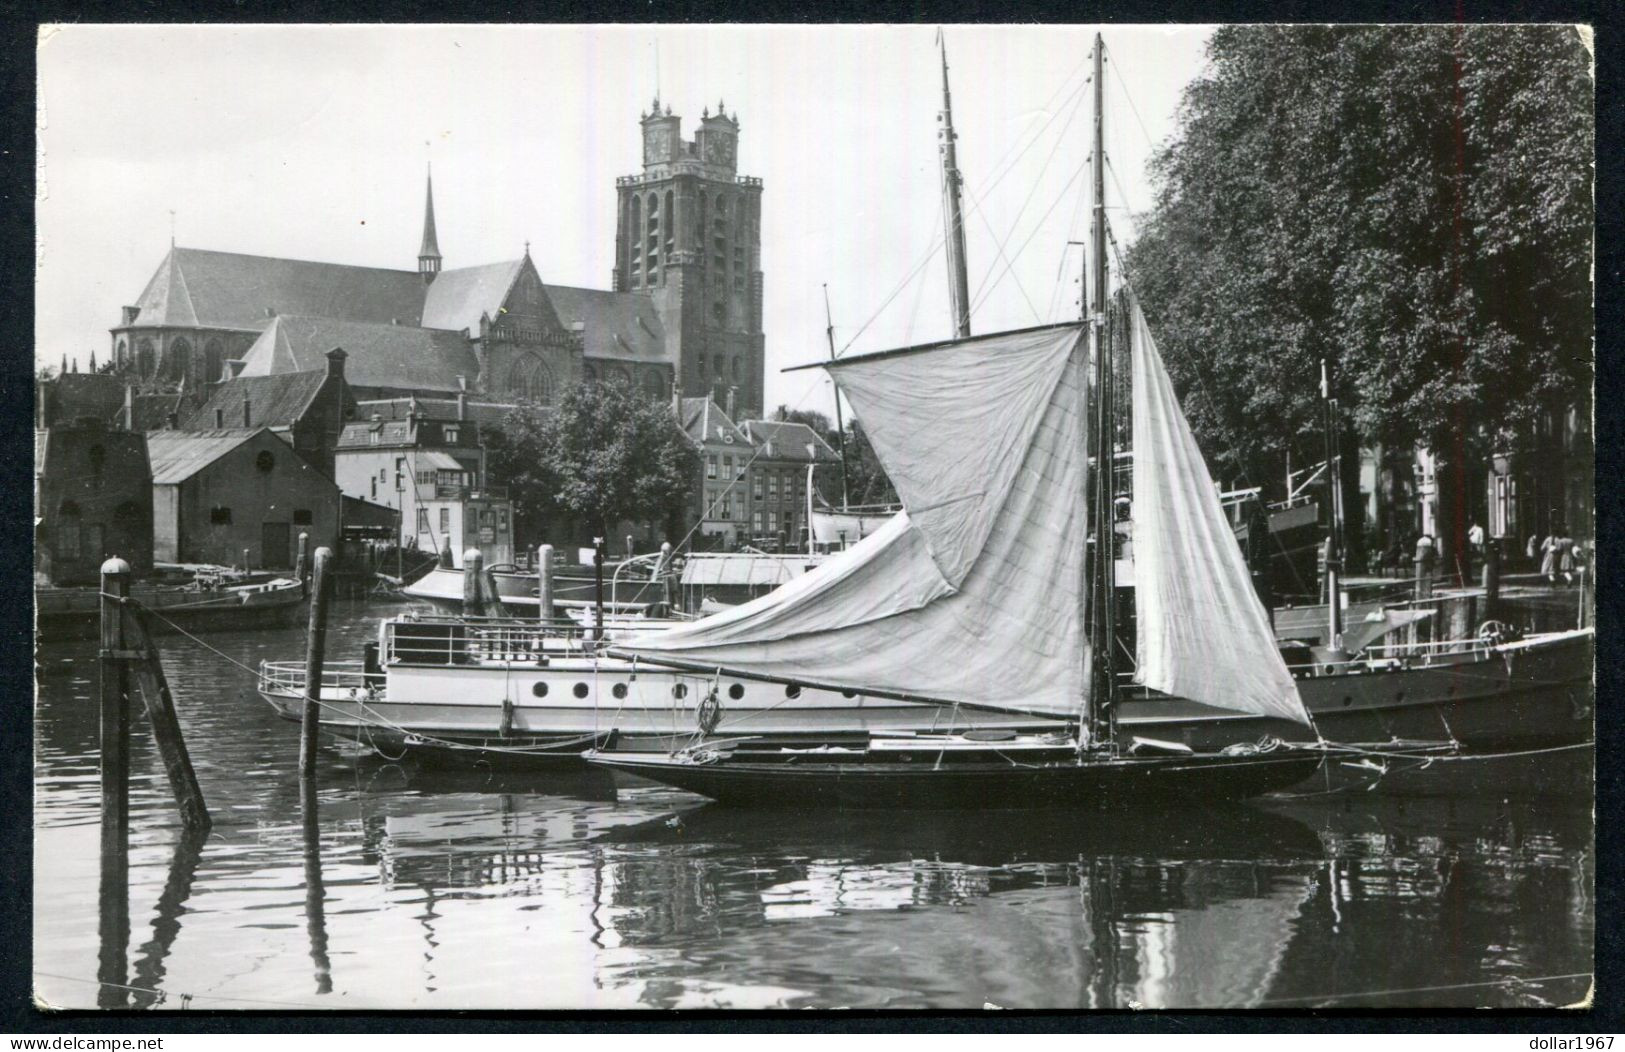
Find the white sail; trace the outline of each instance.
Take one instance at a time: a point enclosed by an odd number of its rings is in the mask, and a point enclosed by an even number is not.
[[[1077,716],[1088,684],[1081,621],[1084,433],[1081,407],[1085,352],[1081,326],[1069,325],[967,340],[943,346],[842,360],[828,367],[853,405],[906,509],[881,530],[770,595],[685,627],[624,640],[614,652],[764,676],[1022,711]]]
[[[1254,591],[1242,554],[1220,504],[1216,488],[1190,430],[1143,315],[1134,302],[1131,329],[1133,436],[1133,535],[1137,613],[1137,684],[1230,710],[1311,723],[1279,651],[1266,612]]]

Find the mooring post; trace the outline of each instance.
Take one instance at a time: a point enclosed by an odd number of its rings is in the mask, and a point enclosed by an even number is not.
[[[593,635],[594,640],[600,641],[604,638],[603,573],[605,536],[594,536],[595,599],[595,623]]]
[[[319,708],[323,675],[327,614],[333,588],[330,567],[332,552],[328,547],[319,547],[314,554],[307,641],[304,700],[302,710],[299,770],[303,777],[314,777],[318,742]]]
[[[553,600],[554,588],[553,575],[554,547],[549,544],[542,544],[538,551],[537,571],[538,577],[538,608],[540,621],[545,624],[553,617]]]
[[[667,540],[661,544],[659,559],[656,570],[656,578],[660,584],[665,605],[669,614],[673,606],[672,544]]]
[[[483,574],[483,557],[479,549],[469,548],[463,553],[463,616],[478,616],[482,614],[481,589]]]
[[[129,593],[130,565],[116,556],[101,566],[99,688],[101,823],[99,908],[99,1008],[126,1006],[127,956],[129,933],[128,885],[128,742],[129,720],[122,606]]]
[[[1484,594],[1484,604],[1481,616],[1483,620],[1497,620],[1500,580],[1500,538],[1490,538],[1485,545],[1482,578]]]
[[[134,674],[143,696],[149,723],[185,828],[189,832],[206,832],[212,824],[184,739],[173,698],[164,673],[159,652],[152,640],[140,610],[128,607],[124,612],[125,643],[136,656],[133,663]]]
[[[301,532],[297,539],[295,571],[295,577],[301,584],[304,591],[308,596],[308,575],[309,571],[308,560],[308,552],[309,536],[308,532]]]
[[[242,564],[244,572],[246,573],[251,569],[250,558],[250,549],[246,548],[242,550]]]
[[[629,534],[625,536],[626,544],[627,559],[631,559],[635,557],[635,545],[633,535]]]

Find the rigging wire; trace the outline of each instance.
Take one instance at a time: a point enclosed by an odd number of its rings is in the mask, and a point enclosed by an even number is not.
[[[945,245],[948,230],[937,236],[929,250],[852,336],[833,357],[838,358],[844,355],[913,280]],[[987,188],[988,195],[1014,170],[1015,162],[1020,160],[1019,153],[1007,163],[1003,159],[994,165],[995,174]],[[1090,63],[1086,57],[1068,76],[1045,103],[1046,108],[1052,107],[1056,98],[1065,90],[1067,83]],[[1032,138],[1022,150],[1022,155],[1041,137],[1063,110],[1056,108],[1049,119],[1035,131]],[[1072,91],[1077,94],[1092,81],[1092,72]],[[1016,150],[1019,139],[1006,152],[1007,159]],[[963,216],[958,226],[963,227]]]
[[[1067,118],[1056,136],[1056,140],[1032,184],[1004,238],[998,239],[982,208],[981,201],[972,193],[972,202],[991,235],[995,237],[998,257],[1006,261],[1008,271],[1013,264],[1005,255],[1004,248],[1015,234],[1021,219],[1038,191],[1043,174],[1048,171],[1060,147],[1066,140],[1066,133],[1082,107],[1084,89],[1092,80],[1092,75],[1084,80],[1073,93],[1075,100],[1067,111]],[[996,264],[996,260],[990,262],[979,280],[972,298],[972,309],[983,302],[992,291],[987,284]],[[1058,109],[1012,162],[1012,166],[1021,159],[1059,114]],[[1031,310],[1033,306],[1018,278],[1017,283]],[[1035,320],[1041,323],[1043,318],[1033,309]]]
[[[1060,202],[1065,199],[1073,184],[1088,166],[1090,159],[1086,157],[1084,161],[1071,175],[1061,189],[1060,193],[1039,219],[1033,229],[1018,247],[1015,255],[1019,257],[1024,249],[1043,228],[1044,223]],[[1004,273],[1010,272],[1008,264]],[[1003,274],[995,282],[1002,280]]]

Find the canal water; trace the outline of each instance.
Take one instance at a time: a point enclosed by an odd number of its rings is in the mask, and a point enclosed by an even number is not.
[[[1233,808],[1140,818],[1062,813],[808,815],[723,810],[685,793],[583,773],[506,774],[419,768],[323,745],[316,814],[300,808],[297,726],[274,717],[238,664],[302,656],[301,629],[203,636],[230,661],[180,636],[160,637],[165,665],[215,827],[201,842],[183,839],[144,717],[134,719],[127,941],[107,930],[117,907],[98,894],[97,729],[93,643],[44,649],[35,723],[34,985],[40,1004],[68,1008],[339,1009],[826,1007],[943,1008],[1547,1006],[1584,999],[1592,973],[1594,859],[1590,794],[1522,791],[1514,781],[1422,796],[1304,786],[1288,796]],[[395,605],[338,604],[328,643],[333,659],[353,659]]]

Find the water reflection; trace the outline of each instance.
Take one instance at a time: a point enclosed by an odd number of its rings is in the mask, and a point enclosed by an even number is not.
[[[41,682],[35,731],[37,756],[35,946],[40,996],[66,1007],[230,1007],[463,1008],[783,1006],[978,1007],[1537,1005],[1577,1000],[1591,968],[1594,866],[1589,799],[1526,799],[1509,790],[1414,799],[1351,792],[1128,820],[1101,814],[804,814],[726,810],[660,787],[617,783],[602,772],[461,771],[382,762],[326,745],[313,792],[296,777],[297,727],[278,720],[215,660],[164,640],[176,702],[217,824],[208,842],[178,838],[172,800],[147,736],[132,738],[131,848],[98,867],[96,727],[91,677],[73,671]],[[298,651],[298,632],[281,640],[224,634],[210,639],[245,663]],[[335,648],[358,644],[371,634],[370,613],[334,627]],[[153,919],[132,950],[130,916]]]

